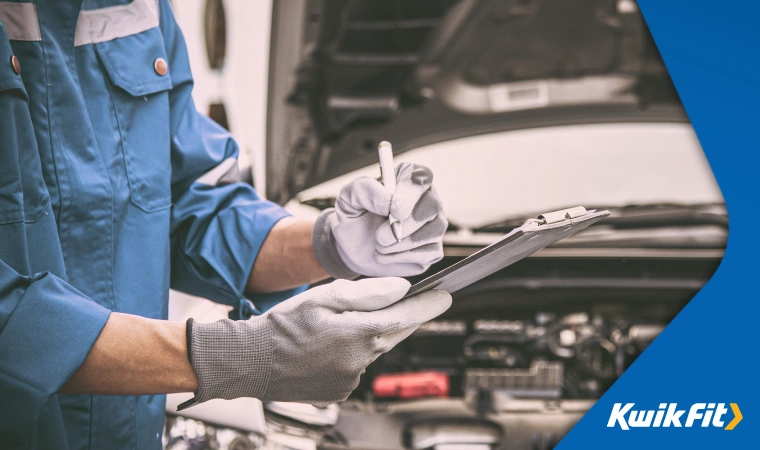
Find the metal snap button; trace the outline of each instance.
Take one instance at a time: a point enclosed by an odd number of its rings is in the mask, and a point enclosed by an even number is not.
[[[157,58],[154,63],[154,69],[156,73],[160,76],[164,76],[167,73],[168,67],[166,60],[162,58]]]
[[[14,55],[12,55],[10,59],[10,61],[13,71],[18,75],[20,75],[21,71],[21,67],[19,59]]]

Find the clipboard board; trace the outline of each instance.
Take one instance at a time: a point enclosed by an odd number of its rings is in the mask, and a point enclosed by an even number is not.
[[[494,243],[458,262],[426,278],[412,286],[404,298],[433,289],[439,289],[453,293],[494,273],[538,251],[586,228],[608,216],[610,211],[587,211],[583,206],[541,214],[535,219],[529,219],[521,226],[513,230]]]

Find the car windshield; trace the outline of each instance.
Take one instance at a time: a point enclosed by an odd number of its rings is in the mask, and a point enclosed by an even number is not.
[[[431,167],[435,176],[434,184],[442,200],[449,222],[468,228],[476,228],[508,218],[533,216],[536,212],[546,212],[574,205],[615,207],[668,203],[685,205],[723,203],[723,198],[691,126],[683,123],[624,123],[620,124],[596,124],[538,128],[476,136],[422,147],[396,156],[395,162],[411,162]],[[373,165],[318,185],[303,192],[286,206],[296,215],[317,214],[315,209],[298,203],[307,199],[335,197],[343,185],[358,176],[378,177],[379,169]]]

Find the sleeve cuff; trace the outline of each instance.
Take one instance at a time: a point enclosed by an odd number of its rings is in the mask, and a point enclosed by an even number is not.
[[[278,221],[290,214],[281,207],[271,202],[258,199],[250,186],[239,183],[232,185],[211,188],[195,184],[188,195],[176,204],[173,212],[175,224],[184,223],[183,230],[175,236],[172,261],[171,285],[173,289],[235,307],[244,299],[245,286],[260,249],[272,228]]]
[[[57,392],[81,366],[108,319],[110,311],[95,303],[54,275],[47,273],[33,278],[23,278],[30,283],[24,290],[16,289],[10,295],[19,295],[20,299],[0,334],[0,410],[12,405],[15,414],[6,416],[1,428],[14,436],[5,436],[12,441],[24,442],[35,425],[38,415],[51,396]]]

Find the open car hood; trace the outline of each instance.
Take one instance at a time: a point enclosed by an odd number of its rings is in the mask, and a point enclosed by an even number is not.
[[[269,75],[266,160],[267,164],[266,195],[282,205],[302,190],[377,161],[376,145],[384,139],[392,142],[396,153],[433,143],[480,134],[545,126],[613,122],[688,122],[669,76],[634,0],[432,0],[274,0]]]

